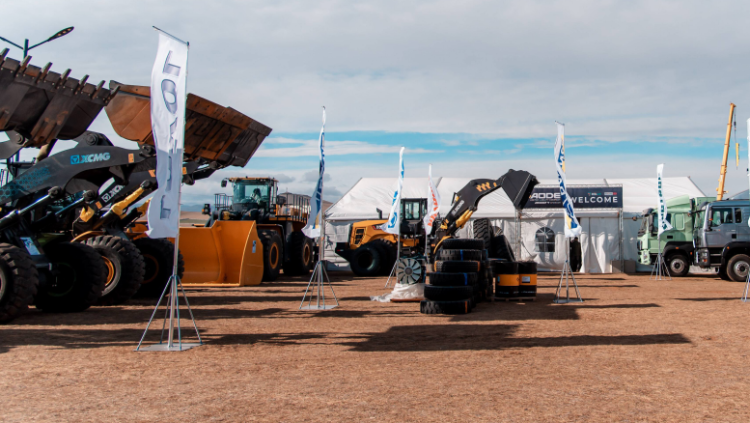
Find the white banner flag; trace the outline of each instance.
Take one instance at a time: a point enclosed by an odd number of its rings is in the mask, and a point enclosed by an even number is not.
[[[306,225],[302,230],[305,235],[310,238],[315,238],[320,237],[320,226],[318,218],[322,210],[323,182],[325,170],[324,142],[326,117],[325,108],[323,108],[322,126],[319,138],[319,176],[316,187],[311,199],[310,206],[310,211],[308,215],[308,220]]]
[[[158,187],[149,205],[147,215],[149,229],[146,234],[152,238],[176,237],[179,231],[180,193],[182,174],[186,106],[186,86],[188,51],[188,44],[159,31],[159,45],[151,77],[151,118],[154,141],[157,151],[156,176]]]
[[[566,179],[565,157],[564,138],[564,124],[556,122],[558,131],[554,149],[555,158],[555,162],[557,173],[561,199],[565,213],[565,225],[564,230],[566,238],[573,238],[581,236],[581,228],[575,214],[573,204],[567,192]]]
[[[657,167],[657,180],[658,202],[658,235],[664,232],[673,229],[667,218],[667,208],[663,194],[662,184],[663,164],[659,164]]]
[[[747,124],[748,132],[748,138],[747,136],[748,142],[748,160],[749,158],[748,167],[748,172],[749,184],[750,182],[750,119],[748,119],[746,123]],[[750,219],[748,219],[748,224],[750,227]]]
[[[403,187],[404,169],[403,155],[404,149],[403,146],[400,150],[399,176],[396,190],[394,194],[392,205],[387,222],[381,226],[385,232],[398,235],[400,233],[401,207],[400,203],[402,187]]]
[[[433,182],[431,170],[431,165],[429,165],[428,176],[428,186],[427,209],[427,213],[423,220],[424,224],[424,228],[427,235],[431,233],[434,222],[439,212],[440,196]]]

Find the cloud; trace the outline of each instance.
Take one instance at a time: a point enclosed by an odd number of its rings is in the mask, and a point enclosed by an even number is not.
[[[282,138],[272,138],[263,143],[255,155],[255,157],[286,157],[319,156],[318,140],[297,140]],[[326,156],[333,156],[359,154],[369,154],[398,153],[402,146],[383,145],[360,141],[326,141],[325,148],[325,152]],[[409,154],[419,154],[438,153],[443,152],[440,150],[432,150],[420,148],[413,148],[407,147],[406,150]],[[274,145],[296,145],[293,147],[270,148]]]
[[[317,181],[319,177],[319,171],[311,170],[313,171],[305,172],[303,175],[303,180],[307,182],[312,182],[317,183]],[[331,177],[329,173],[324,174],[324,182],[326,181],[330,181]]]
[[[475,140],[440,140],[439,142],[447,146],[453,147],[462,146],[478,146],[479,142]]]

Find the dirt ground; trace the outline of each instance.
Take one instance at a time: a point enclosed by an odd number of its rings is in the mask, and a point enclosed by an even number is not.
[[[249,288],[191,289],[187,290],[206,346],[178,353],[133,352],[151,312],[154,302],[139,299],[124,307],[94,308],[80,314],[45,314],[34,310],[0,330],[0,422],[108,421],[498,421],[559,422],[564,421],[749,422],[750,374],[748,317],[750,306],[739,301],[744,285],[703,276],[656,282],[647,276],[593,275],[578,277],[584,304],[552,305],[556,275],[541,276],[537,302],[481,303],[471,314],[460,316],[420,315],[417,303],[371,303],[368,296],[383,294],[384,279],[355,279],[349,274],[331,275],[342,306],[327,312],[303,312],[296,310],[307,282],[300,277]],[[149,341],[158,340],[158,330],[149,334]]]

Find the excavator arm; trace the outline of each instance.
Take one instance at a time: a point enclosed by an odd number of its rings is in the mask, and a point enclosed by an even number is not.
[[[451,237],[468,222],[472,215],[477,209],[480,199],[502,187],[517,209],[523,208],[527,202],[534,188],[539,182],[535,176],[525,171],[511,170],[496,180],[488,179],[476,179],[471,181],[454,195],[451,208],[440,224],[434,228],[431,241],[432,251],[436,252],[443,240]]]

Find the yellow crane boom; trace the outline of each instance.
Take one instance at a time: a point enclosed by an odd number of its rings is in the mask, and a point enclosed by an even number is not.
[[[736,105],[730,102],[730,107],[729,118],[726,133],[723,155],[722,163],[720,172],[719,185],[717,189],[717,201],[721,201],[725,193],[724,189],[727,167],[728,154],[730,146],[731,128],[735,106]]]

